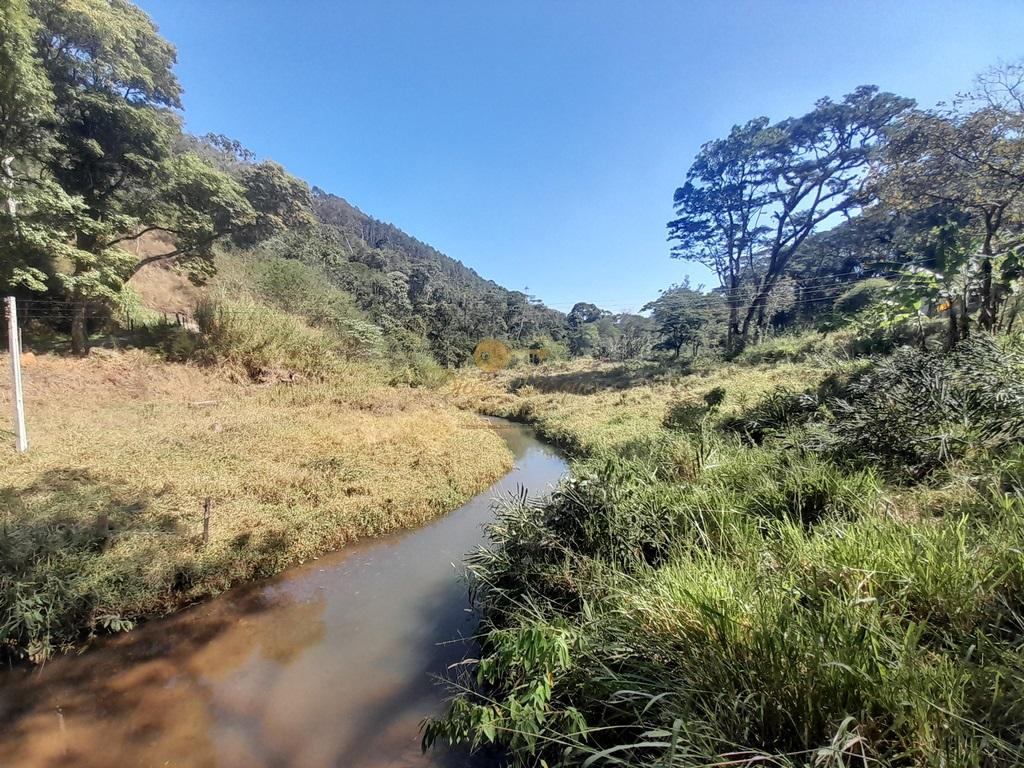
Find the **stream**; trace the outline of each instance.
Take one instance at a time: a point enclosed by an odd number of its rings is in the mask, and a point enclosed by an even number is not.
[[[84,654],[59,658],[38,669],[5,672],[0,675],[0,766],[7,768],[66,766],[214,766],[221,768],[360,768],[480,765],[466,754],[436,749],[424,756],[420,751],[419,721],[443,711],[446,692],[435,678],[473,649],[466,637],[476,629],[459,566],[464,555],[483,542],[482,525],[492,518],[492,501],[522,486],[534,497],[548,492],[567,468],[558,452],[537,440],[529,428],[492,418],[492,424],[515,454],[515,467],[509,474],[454,512],[422,528],[357,544],[262,581],[243,585],[185,611],[146,624],[129,633],[103,639]]]

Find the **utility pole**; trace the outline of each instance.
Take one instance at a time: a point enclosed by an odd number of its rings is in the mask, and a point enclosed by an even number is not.
[[[14,417],[15,447],[17,452],[22,453],[28,450],[28,443],[25,420],[23,392],[21,370],[21,336],[17,318],[17,312],[16,301],[14,297],[6,297],[6,303],[8,322],[8,335],[11,366],[12,388],[12,398]]]

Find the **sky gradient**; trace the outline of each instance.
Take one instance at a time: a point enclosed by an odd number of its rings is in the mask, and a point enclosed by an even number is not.
[[[394,224],[507,287],[529,292],[563,312],[580,299],[613,311],[635,310],[686,275],[710,287],[714,281],[705,269],[669,258],[665,224],[672,216],[671,197],[702,143],[726,134],[732,125],[763,114],[774,120],[806,112],[820,96],[840,97],[862,83],[872,83],[930,106],[969,86],[974,74],[988,65],[1024,56],[1024,1],[1000,0],[757,2],[528,2],[376,0],[354,3],[307,0],[140,0],[167,38],[177,46],[188,131],[225,133],[319,187],[344,197],[369,214]]]

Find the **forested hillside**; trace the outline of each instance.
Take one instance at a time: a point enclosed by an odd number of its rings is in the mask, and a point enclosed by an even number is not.
[[[477,342],[490,336],[505,340],[517,347],[539,340],[549,344],[563,340],[565,325],[564,314],[548,309],[524,293],[507,290],[392,225],[375,220],[338,196],[313,188],[313,208],[319,224],[309,229],[285,234],[267,245],[272,253],[323,268],[334,283],[352,294],[360,307],[388,332],[426,338],[430,350],[443,365],[461,365]]]
[[[260,160],[239,143],[221,135],[191,136],[181,130],[181,89],[173,72],[176,54],[141,10],[122,0],[76,4],[18,0],[4,16],[2,100],[6,107],[0,116],[0,153],[3,157],[3,213],[0,230],[0,288],[24,299],[34,327],[68,335],[75,354],[86,352],[92,334],[136,329],[159,319],[133,310],[139,304],[128,281],[149,264],[173,269],[200,284],[209,283],[218,270],[218,255],[226,251],[241,259],[288,258],[320,270],[383,334],[390,355],[431,354],[442,365],[462,365],[480,338],[495,336],[515,346],[560,342],[565,318],[524,294],[504,289],[393,226],[371,218],[338,197],[309,186],[272,161]],[[359,339],[343,341],[342,350],[360,347]]]

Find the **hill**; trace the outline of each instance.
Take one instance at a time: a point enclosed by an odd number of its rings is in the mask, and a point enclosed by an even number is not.
[[[546,307],[524,293],[506,289],[391,224],[373,218],[336,195],[314,188],[312,195],[316,223],[310,229],[287,231],[259,247],[262,253],[297,260],[323,270],[333,284],[351,294],[359,308],[388,334],[400,338],[405,346],[415,346],[420,339],[442,365],[457,366],[465,362],[478,340],[493,336],[520,348],[540,339],[542,343],[562,342],[566,332],[566,315]]]

